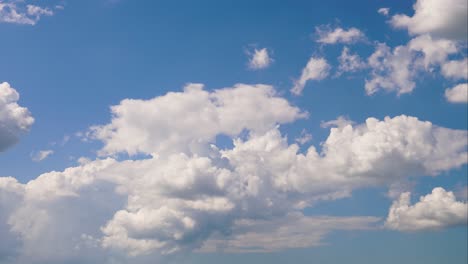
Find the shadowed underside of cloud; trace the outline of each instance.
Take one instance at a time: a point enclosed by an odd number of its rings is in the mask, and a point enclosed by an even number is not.
[[[362,124],[355,125],[348,121],[332,129],[320,152],[312,146],[304,153],[299,152],[299,145],[288,143],[278,127],[308,116],[279,95],[272,86],[239,84],[231,87],[206,92],[201,84],[188,84],[182,92],[173,92],[148,100],[125,100],[111,108],[113,116],[109,123],[91,128],[90,136],[103,142],[100,158],[63,171],[46,173],[23,185],[12,178],[0,178],[0,235],[0,252],[7,252],[13,263],[59,263],[75,261],[110,263],[117,261],[139,263],[195,250],[208,251],[219,250],[231,252],[248,251],[272,251],[295,247],[307,247],[322,244],[321,239],[331,230],[358,230],[374,228],[380,219],[372,217],[312,217],[303,215],[303,209],[320,201],[324,202],[346,197],[355,189],[373,186],[390,186],[411,176],[434,175],[467,164],[466,131],[447,129],[407,116],[381,119],[369,118]],[[216,146],[216,136],[223,134],[233,139],[233,147],[222,149]],[[149,158],[134,160],[118,160],[112,157],[122,153],[131,155],[146,154]]]

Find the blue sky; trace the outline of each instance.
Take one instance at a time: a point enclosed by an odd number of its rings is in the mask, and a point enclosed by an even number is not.
[[[0,159],[0,234],[0,263],[84,263],[289,263],[467,263],[467,232],[467,62],[466,2],[458,0],[376,1],[147,1],[111,0],[26,1],[0,0]],[[50,249],[57,243],[63,246],[63,254]],[[244,180],[252,188],[236,192]],[[341,61],[347,48],[352,63]],[[218,184],[215,191],[207,187],[212,179]],[[411,201],[406,207],[403,201],[408,194]],[[246,248],[238,247],[248,239]]]

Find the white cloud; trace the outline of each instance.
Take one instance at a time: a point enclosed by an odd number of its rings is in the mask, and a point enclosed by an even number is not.
[[[27,2],[21,1],[7,0],[5,1],[0,1],[0,22],[7,23],[19,24],[34,25],[40,20],[42,16],[51,16],[55,14],[50,8],[46,8],[26,3]]]
[[[390,9],[391,8],[379,8],[377,12],[382,15],[387,16],[389,15]]]
[[[311,57],[308,62],[306,66],[302,71],[302,73],[299,79],[295,81],[293,88],[291,90],[292,93],[299,96],[302,92],[306,84],[310,80],[321,80],[327,77],[331,68],[331,67],[324,58]]]
[[[269,55],[268,51],[265,47],[261,49],[255,49],[249,61],[249,68],[255,70],[267,68],[273,61],[273,60]]]
[[[348,30],[338,27],[333,30],[328,26],[319,26],[315,28],[316,33],[318,36],[317,42],[325,44],[346,43],[352,43],[364,40],[366,35],[358,29],[353,27],[348,29]]]
[[[417,0],[413,7],[415,11],[414,15],[410,17],[410,16],[403,14],[398,14],[392,17],[391,22],[394,27],[399,28],[405,28],[413,35],[418,35],[428,33],[435,37],[465,40],[466,41],[467,32],[468,16],[467,12],[468,8],[466,0]]]
[[[432,72],[436,68],[446,62],[449,55],[455,54],[459,51],[455,42],[443,39],[434,39],[429,35],[422,35],[413,39],[406,45],[397,46],[393,50],[385,44],[379,43],[374,52],[368,59],[368,64],[371,69],[371,77],[365,81],[365,89],[368,94],[373,94],[379,90],[385,90],[391,92],[395,92],[399,95],[412,92],[416,86],[415,78],[418,73],[425,72]]]
[[[6,82],[0,83],[0,152],[17,143],[21,135],[29,130],[34,121],[34,120],[27,108],[22,107],[18,105],[19,93]]]
[[[345,127],[349,125],[354,125],[355,123],[348,118],[344,116],[339,116],[336,120],[332,120],[324,122],[324,121],[321,122],[320,127],[324,128],[335,127],[341,128]]]
[[[244,130],[263,132],[274,127],[278,124],[289,123],[297,119],[307,117],[306,113],[301,112],[297,107],[291,106],[287,100],[278,97],[274,88],[267,85],[251,85],[239,84],[231,88],[220,89],[210,92],[203,90],[203,85],[195,84],[188,84],[183,92],[171,92],[165,95],[149,100],[124,100],[118,105],[112,107],[113,118],[110,124],[103,126],[97,126],[92,129],[94,138],[101,140],[106,144],[101,153],[110,154],[124,151],[131,155],[141,153],[151,154],[156,153],[160,154],[165,153],[196,152],[205,147],[206,142],[213,142],[218,134],[236,136]]]
[[[367,64],[363,61],[362,60],[358,54],[351,54],[348,47],[344,47],[340,56],[338,59],[340,64],[338,70],[338,75],[340,75],[345,72],[356,72],[360,70],[367,68]]]
[[[452,103],[468,103],[468,84],[466,83],[461,83],[463,84],[459,84],[452,88],[448,89],[445,90],[445,96],[447,100],[448,101]]]
[[[413,205],[410,204],[410,193],[408,192],[401,194],[400,198],[392,204],[387,220],[385,224],[387,228],[403,231],[415,231],[437,229],[459,225],[466,225],[468,220],[468,205],[464,202],[456,201],[455,195],[451,192],[446,192],[441,186],[433,189],[432,193],[421,197],[419,201]]]
[[[32,156],[32,160],[36,162],[38,162],[42,161],[47,158],[55,152],[52,150],[41,150],[43,151],[39,151]]]
[[[465,59],[459,60],[449,61],[443,64],[442,67],[442,75],[447,78],[456,79],[468,79],[468,58],[463,58]]]
[[[434,175],[467,164],[467,132],[439,127],[412,117],[402,116],[380,120],[370,118],[360,125],[344,124],[330,129],[330,134],[323,144],[319,153],[313,145],[304,153],[300,153],[298,144],[289,144],[277,126],[303,117],[302,112],[277,95],[270,85],[239,85],[210,92],[204,91],[200,85],[191,84],[182,92],[173,92],[148,100],[125,100],[112,109],[113,116],[110,123],[96,128],[97,137],[104,142],[102,154],[139,153],[149,154],[146,158],[135,160],[98,159],[93,161],[81,159],[80,164],[60,172],[48,172],[23,185],[12,178],[0,178],[0,235],[1,245],[9,245],[5,251],[26,263],[111,263],[112,259],[130,263],[147,263],[168,254],[184,253],[212,245],[212,241],[226,240],[224,251],[239,251],[239,242],[264,251],[278,250],[286,246],[280,240],[281,236],[289,237],[295,243],[285,247],[304,247],[322,244],[320,238],[332,230],[368,229],[379,219],[363,217],[305,217],[301,210],[318,202],[348,197],[354,189],[375,186],[389,186],[410,176]],[[226,134],[233,139],[233,146],[219,150],[214,139],[221,134]],[[304,228],[304,235],[297,234],[297,228]],[[273,237],[270,243],[263,243]],[[260,225],[266,229],[256,229]]]

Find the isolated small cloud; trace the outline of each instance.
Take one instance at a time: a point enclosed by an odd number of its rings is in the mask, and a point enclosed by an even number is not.
[[[308,62],[306,66],[302,71],[302,73],[299,79],[295,81],[293,88],[291,90],[292,93],[299,96],[302,92],[307,82],[311,80],[315,80],[319,81],[327,77],[329,74],[331,67],[324,58],[316,57],[311,57]]]
[[[466,40],[467,32],[468,17],[467,13],[468,7],[468,2],[465,0],[417,0],[413,7],[415,12],[411,17],[405,14],[398,14],[393,16],[391,20],[392,25],[397,28],[406,28],[411,35],[418,35],[428,33],[435,37],[440,37],[454,39]]]
[[[347,117],[343,116],[339,116],[337,119],[324,122],[324,121],[321,122],[320,127],[325,128],[333,127],[342,128],[348,125],[352,125],[356,123],[354,122]]]
[[[54,153],[54,151],[52,150],[42,150],[37,152],[32,155],[32,160],[36,162],[39,162],[44,160]]]
[[[463,84],[459,84],[452,88],[448,89],[445,90],[445,97],[449,102],[454,103],[468,103],[468,83],[461,83]]]
[[[273,60],[270,56],[268,51],[266,47],[261,49],[255,49],[251,55],[248,65],[250,69],[257,70],[267,68],[273,61]]]
[[[377,12],[382,15],[387,16],[389,15],[390,9],[391,8],[379,8]]]
[[[411,194],[408,191],[400,195],[399,199],[394,202],[391,207],[385,225],[387,228],[401,231],[418,231],[439,229],[454,226],[467,224],[468,216],[468,206],[466,202],[458,201],[453,193],[447,191],[440,187],[433,189],[432,193],[425,196],[420,197],[420,201],[412,205],[410,201]]]
[[[332,29],[328,26],[316,26],[315,30],[318,37],[317,42],[324,44],[348,43],[352,43],[366,39],[364,33],[358,29],[353,27],[348,29],[347,30],[339,27]]]

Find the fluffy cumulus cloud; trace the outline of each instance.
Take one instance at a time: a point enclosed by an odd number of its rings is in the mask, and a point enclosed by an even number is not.
[[[388,217],[385,224],[387,228],[405,231],[415,231],[436,229],[440,229],[446,227],[461,225],[466,225],[468,220],[468,207],[467,202],[457,201],[454,194],[439,187],[433,189],[432,193],[421,197],[419,201],[413,205],[411,205],[409,192],[401,194],[398,200],[394,202],[390,209]]]
[[[111,108],[113,115],[112,122],[108,125],[92,127],[93,136],[105,143],[102,153],[111,154],[124,151],[130,154],[173,153],[184,152],[191,153],[203,150],[207,142],[212,142],[217,135],[235,136],[246,130],[258,132],[263,132],[273,128],[276,124],[289,123],[297,119],[306,117],[307,113],[302,112],[296,107],[290,105],[287,100],[277,96],[274,88],[267,85],[249,85],[239,84],[232,88],[221,89],[211,92],[204,90],[202,84],[188,84],[182,92],[174,92],[149,100],[124,100],[118,105]]]
[[[410,16],[403,14],[398,14],[392,17],[391,22],[392,25],[397,28],[405,28],[413,35],[430,34],[435,37],[454,39],[466,40],[468,19],[468,6],[467,1],[463,0],[417,0],[414,6],[414,15]]]
[[[468,79],[468,58],[465,58],[461,60],[455,60],[449,61],[443,64],[442,67],[442,75],[447,78],[454,79]]]
[[[367,93],[372,94],[380,90],[384,90],[403,94],[412,92],[416,86],[415,79],[418,73],[432,72],[444,65],[445,65],[449,56],[456,54],[460,51],[456,42],[445,39],[435,39],[428,35],[423,35],[415,38],[410,41],[405,45],[398,46],[392,49],[383,43],[377,44],[375,51],[368,59],[368,64],[371,70],[370,78],[365,81],[365,88]],[[446,70],[448,72],[455,72],[454,71]]]
[[[108,124],[92,128],[92,135],[103,142],[102,157],[93,161],[83,159],[79,165],[57,172],[46,173],[25,184],[8,177],[0,178],[0,251],[13,263],[69,263],[73,261],[81,263],[147,263],[166,256],[197,250],[206,251],[272,251],[293,247],[308,247],[321,244],[324,236],[332,230],[358,230],[374,228],[380,219],[373,217],[311,217],[303,214],[303,209],[317,203],[346,197],[357,188],[376,186],[389,186],[409,176],[437,175],[441,172],[462,166],[467,161],[466,142],[467,132],[439,127],[413,117],[401,116],[379,120],[370,117],[364,124],[353,125],[351,121],[332,128],[320,151],[313,146],[303,153],[281,133],[279,125],[305,117],[304,113],[276,94],[273,87],[265,85],[238,85],[209,92],[202,89],[201,85],[190,84],[181,92],[173,92],[148,100],[125,100],[112,108],[113,118]],[[217,135],[226,135],[232,138],[232,146],[216,146]],[[121,153],[133,154],[146,153],[145,158],[116,159],[112,157]]]
[[[9,83],[4,82],[0,84],[0,153],[16,143],[21,135],[29,130],[34,121],[34,120],[27,108],[22,107],[17,103],[19,99],[19,93],[15,89],[11,87]]]
[[[307,82],[311,80],[321,80],[327,77],[329,74],[331,67],[326,60],[327,59],[316,57],[311,57],[308,62],[306,66],[302,71],[302,73],[299,79],[295,81],[293,88],[291,90],[292,93],[299,96],[302,92]]]
[[[315,30],[318,37],[317,42],[324,44],[348,43],[352,43],[366,39],[364,33],[358,29],[353,27],[348,29],[347,30],[339,27],[333,29],[329,26],[316,26]]]
[[[445,96],[447,100],[448,101],[452,103],[468,103],[468,85],[467,83],[463,83],[457,85],[452,88],[448,89],[445,90]]]
[[[0,0],[0,22],[6,23],[19,24],[34,25],[44,16],[50,16],[54,15],[54,10],[50,8],[46,7],[41,7],[33,4],[29,4],[28,1],[2,0]]]
[[[257,70],[267,68],[273,61],[273,60],[270,56],[268,51],[265,47],[261,49],[255,49],[251,55],[248,65],[250,69]]]

